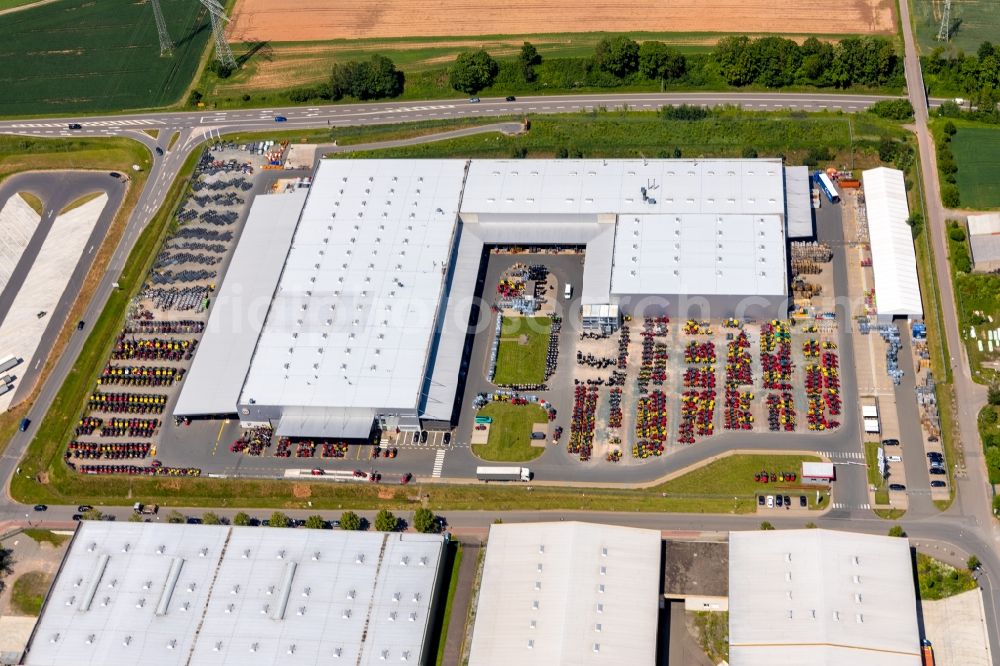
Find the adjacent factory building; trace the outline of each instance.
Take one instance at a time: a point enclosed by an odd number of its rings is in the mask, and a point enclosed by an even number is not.
[[[729,607],[730,665],[735,666],[797,666],[803,664],[850,664],[854,666],[918,666],[922,663],[913,570],[909,544],[906,539],[817,529],[730,532]]]
[[[469,662],[470,666],[622,664],[653,666],[656,662],[661,550],[660,532],[653,530],[575,522],[492,525],[480,587]]]
[[[636,160],[322,160],[308,192],[257,196],[174,413],[183,417],[237,414],[245,425],[270,424],[279,436],[367,437],[373,426],[414,430],[429,422],[452,421],[479,276],[489,248],[499,246],[584,248],[583,283],[574,304],[593,327],[614,327],[622,315],[666,314],[675,317],[783,317],[787,312],[787,240],[813,235],[807,170],[785,167],[778,159]]]
[[[433,660],[429,645],[444,566],[445,538],[437,535],[147,523],[80,522],[50,591],[21,663],[29,666],[180,666],[187,664],[230,666],[273,666],[279,664],[425,664]]]

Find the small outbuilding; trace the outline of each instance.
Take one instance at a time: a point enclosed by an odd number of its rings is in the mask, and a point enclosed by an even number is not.
[[[834,464],[829,462],[802,462],[801,479],[803,483],[826,485],[834,481],[836,477]]]
[[[975,272],[993,272],[1000,271],[1000,213],[986,213],[988,214],[972,215],[968,216],[968,235],[970,248]]]

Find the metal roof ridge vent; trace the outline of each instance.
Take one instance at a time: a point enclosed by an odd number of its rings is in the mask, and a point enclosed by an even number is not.
[[[279,590],[278,599],[270,618],[283,621],[291,591],[292,584],[297,568],[297,563],[293,561],[287,561],[285,566]]]
[[[89,582],[79,609],[82,612],[89,611],[98,587],[107,567],[110,557],[108,554],[104,553],[99,556],[98,561],[94,568],[91,581]]]
[[[163,616],[167,614],[167,609],[177,583],[185,561],[184,558],[174,557],[171,561],[164,588],[162,592],[155,611],[155,615],[159,616]]]

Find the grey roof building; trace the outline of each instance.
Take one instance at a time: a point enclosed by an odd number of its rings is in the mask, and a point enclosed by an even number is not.
[[[173,524],[82,522],[79,527],[46,600],[23,661],[28,666],[179,666],[183,665],[242,666],[411,663],[424,665],[443,566],[444,539],[433,535]]]
[[[638,316],[664,314],[676,317],[780,317],[787,313],[786,228],[811,226],[808,186],[786,190],[786,182],[800,184],[802,174],[774,159],[643,160],[336,160],[321,160],[308,194],[257,197],[174,412],[177,417],[236,413],[244,424],[271,424],[278,435],[367,438],[376,422],[385,427],[419,428],[423,420],[452,420],[479,271],[487,248],[504,245],[585,247],[585,260],[580,304]]]

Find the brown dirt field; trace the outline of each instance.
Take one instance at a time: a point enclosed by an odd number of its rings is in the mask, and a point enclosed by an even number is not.
[[[893,0],[843,0],[835,7],[824,7],[811,0],[789,0],[776,4],[770,0],[602,0],[590,4],[573,0],[410,0],[361,0],[333,5],[327,0],[298,0],[291,11],[286,0],[238,0],[228,30],[230,41],[309,41],[370,38],[455,36],[491,34],[512,35],[567,32],[706,32],[832,34],[894,33]]]

